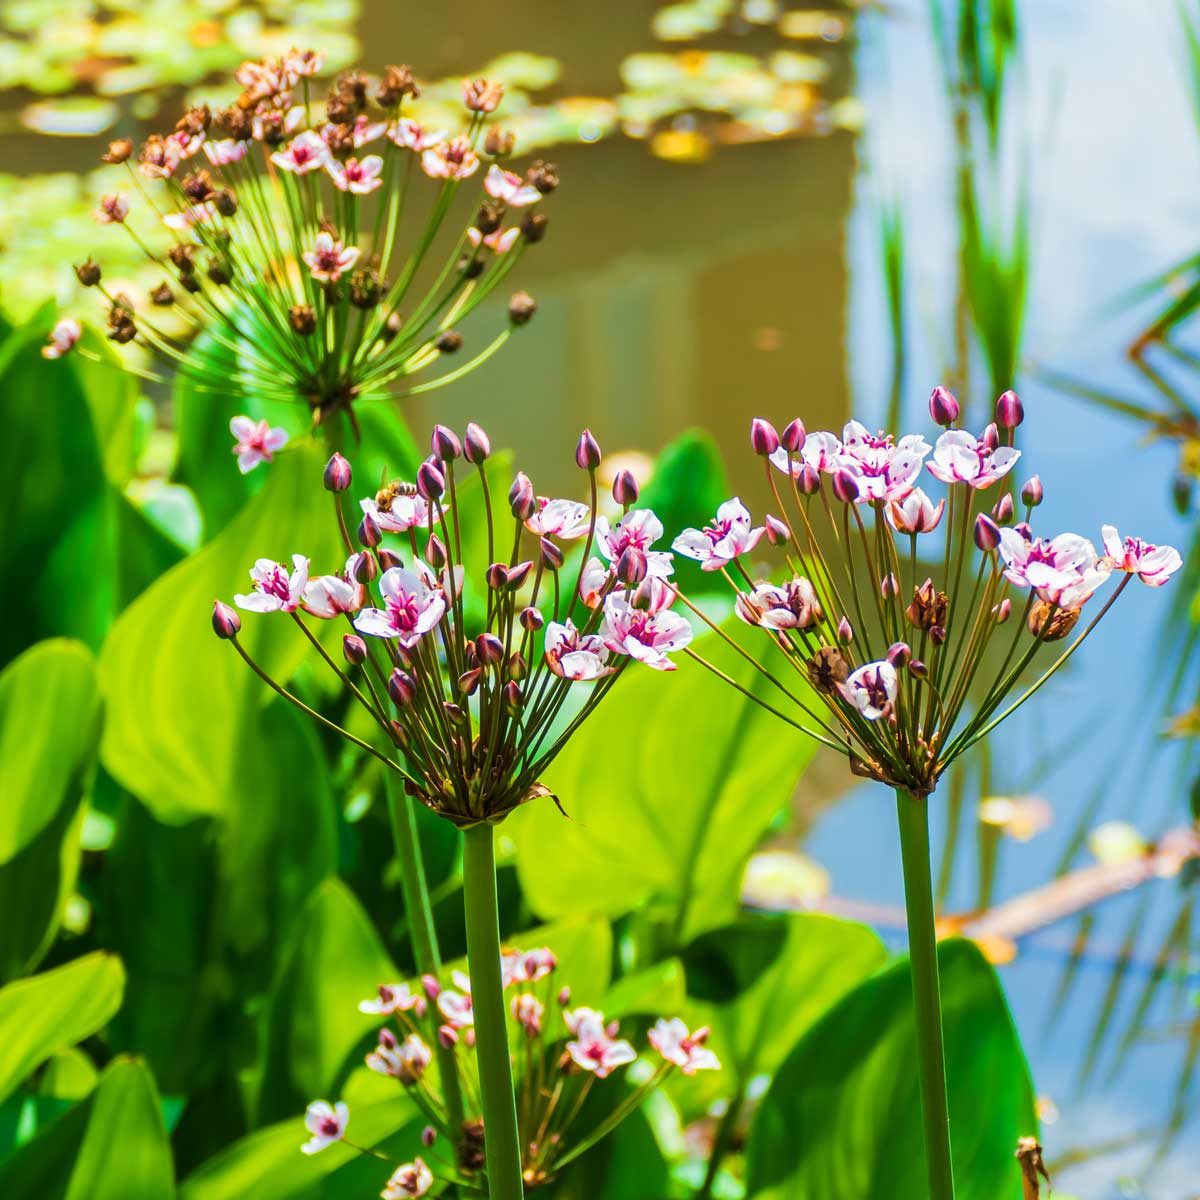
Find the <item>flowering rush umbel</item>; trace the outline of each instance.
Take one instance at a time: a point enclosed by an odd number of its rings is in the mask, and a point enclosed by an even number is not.
[[[171,131],[149,137],[138,153],[127,138],[111,143],[104,161],[128,165],[131,187],[99,198],[96,220],[123,226],[164,275],[142,304],[106,289],[99,265],[90,259],[76,267],[81,283],[99,288],[109,303],[108,336],[118,343],[138,342],[169,358],[204,391],[307,401],[317,423],[342,412],[353,422],[354,402],[388,394],[410,395],[446,384],[488,359],[534,313],[534,300],[522,291],[511,296],[507,327],[472,353],[458,327],[508,277],[529,244],[542,240],[547,226],[539,203],[559,182],[553,165],[537,162],[520,174],[505,166],[514,139],[491,121],[504,89],[485,80],[465,81],[460,129],[427,129],[405,114],[405,102],[420,92],[408,66],[390,66],[376,79],[355,71],[337,77],[323,102],[312,97],[324,56],[296,50],[280,58],[242,64],[235,76],[243,90],[231,106],[214,112],[204,105],[186,111]],[[460,191],[474,208],[468,221],[450,214]],[[50,348],[60,354],[69,339],[57,332]],[[155,310],[172,314],[168,323],[151,316]]]
[[[1016,492],[1012,476],[1022,456],[1014,440],[1024,412],[1015,392],[1005,392],[996,403],[994,420],[978,435],[958,427],[959,404],[940,386],[931,395],[930,416],[945,429],[931,445],[921,434],[874,433],[853,420],[840,433],[807,431],[798,418],[779,432],[764,419],[751,423],[751,446],[762,458],[776,509],[758,527],[738,500],[726,501],[706,529],[685,531],[673,547],[729,580],[739,617],[769,640],[783,669],[770,668],[719,630],[770,682],[777,698],[771,704],[727,677],[730,683],[804,733],[848,756],[852,770],[896,789],[930,1200],[954,1200],[926,800],[946,768],[1029,698],[1068,660],[1134,577],[1158,588],[1182,565],[1178,552],[1103,528],[1101,550],[1079,533],[1040,536],[1029,523],[1044,494],[1041,480],[1033,475]],[[766,540],[784,561],[781,573],[766,576],[746,564]],[[1027,674],[1041,657],[1051,659],[1030,682]],[[1095,611],[1079,633],[1075,631],[1090,601]],[[1092,597],[1119,576],[1103,603]],[[1049,645],[1069,638],[1069,644],[1051,657]]]
[[[675,1070],[686,1076],[720,1067],[719,1059],[707,1045],[708,1029],[689,1030],[682,1020],[659,1018],[646,1032],[646,1047],[640,1052],[603,1013],[573,1000],[570,988],[559,984],[557,958],[548,947],[503,950],[501,972],[510,1053],[515,1079],[523,1185],[530,1190],[550,1182],[560,1170],[616,1128]],[[475,1044],[475,1017],[470,976],[455,970],[446,981],[427,974],[418,981],[380,984],[377,994],[361,1001],[359,1011],[384,1018],[377,1045],[365,1057],[368,1068],[396,1082],[420,1109],[429,1123],[421,1136],[427,1154],[412,1162],[396,1162],[384,1196],[422,1196],[438,1182],[480,1186],[485,1160],[483,1119],[469,1112],[462,1130],[450,1128],[437,1077],[429,1071],[437,1045],[449,1049],[465,1095],[478,1096],[480,1084],[469,1048]],[[338,1140],[356,1146],[346,1134],[351,1115],[345,1105],[318,1101],[309,1106],[307,1122],[311,1138],[301,1149],[310,1154]],[[588,1123],[584,1104],[593,1090],[609,1087],[644,1054],[639,1079],[599,1122]]]

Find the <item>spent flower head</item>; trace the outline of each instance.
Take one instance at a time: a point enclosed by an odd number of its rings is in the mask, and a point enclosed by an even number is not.
[[[1036,475],[1020,489],[1019,510],[1011,475],[1022,455],[1013,442],[1025,412],[1013,392],[997,401],[996,420],[978,436],[957,427],[959,403],[942,387],[931,396],[930,412],[945,429],[931,445],[920,435],[873,434],[853,420],[841,432],[807,432],[799,420],[788,425],[782,438],[765,419],[752,423],[751,448],[763,458],[776,509],[758,527],[736,497],[722,505],[709,527],[683,531],[672,548],[724,574],[734,593],[735,613],[772,643],[786,669],[779,673],[720,632],[771,681],[776,693],[768,708],[797,728],[849,757],[853,771],[921,796],[931,792],[947,766],[1035,693],[1071,656],[1134,575],[1153,588],[1163,585],[1182,563],[1175,549],[1121,536],[1111,524],[1102,529],[1103,553],[1079,533],[1037,536],[1028,522],[1044,491]],[[1046,645],[1071,635],[1092,597],[1118,574],[1123,577],[1069,645],[1051,657]],[[763,530],[783,567],[770,577],[757,574]],[[937,480],[946,486],[946,496],[930,497]],[[681,596],[698,617],[710,620]]]
[[[460,130],[426,130],[404,113],[405,101],[419,93],[408,67],[389,66],[373,90],[365,75],[350,71],[334,79],[323,101],[314,95],[322,54],[294,51],[279,58],[244,63],[235,74],[243,92],[227,109],[190,108],[169,132],[152,135],[136,155],[124,144],[104,157],[130,171],[129,189],[100,196],[94,216],[103,224],[121,225],[164,276],[149,297],[151,307],[174,314],[169,326],[129,298],[110,295],[91,259],[76,269],[81,282],[99,288],[110,306],[109,337],[120,343],[137,342],[168,358],[203,391],[306,401],[317,423],[342,412],[353,422],[356,401],[428,391],[460,377],[495,353],[533,309],[512,315],[504,330],[453,367],[442,361],[465,341],[459,326],[514,270],[526,246],[544,236],[545,220],[502,228],[505,218],[543,200],[545,164],[536,163],[525,176],[494,164],[480,173],[488,117],[503,94],[498,85],[479,79],[465,93]],[[452,213],[457,193],[466,192],[481,215],[468,222]],[[495,229],[485,234],[477,227],[483,213]]]

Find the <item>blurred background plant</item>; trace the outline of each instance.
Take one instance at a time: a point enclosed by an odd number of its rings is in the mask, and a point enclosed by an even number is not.
[[[271,699],[211,638],[209,606],[257,553],[335,555],[325,502],[304,484],[324,460],[294,416],[270,414],[293,438],[274,462],[239,476],[225,429],[238,408],[174,382],[145,388],[104,364],[39,355],[55,317],[80,311],[70,266],[96,239],[93,196],[112,187],[91,165],[110,137],[144,135],[160,108],[221,96],[219,78],[241,59],[317,42],[340,68],[360,55],[429,64],[422,103],[457,103],[463,75],[495,75],[509,86],[500,116],[529,153],[561,160],[553,261],[530,262],[538,325],[468,381],[403,410],[364,406],[356,476],[412,475],[419,455],[409,429],[482,418],[497,445],[547,467],[546,490],[569,495],[574,471],[553,474],[585,423],[635,472],[668,531],[702,523],[731,491],[762,508],[751,471],[726,477],[717,446],[742,446],[748,418],[768,402],[835,430],[852,411],[870,427],[922,410],[929,383],[959,378],[980,409],[1011,384],[1038,415],[1032,455],[1057,479],[1106,479],[1115,522],[1187,542],[1169,480],[1190,471],[1188,423],[1144,445],[1129,418],[1185,410],[1144,394],[1146,373],[1123,352],[1194,283],[1195,186],[1181,165],[1197,140],[1186,75],[1194,46],[1172,5],[1047,5],[806,4],[766,0],[611,6],[600,16],[517,2],[487,15],[461,0],[420,21],[374,4],[283,8],[226,2],[112,7],[29,0],[0,14],[6,176],[0,179],[0,386],[6,419],[3,560],[10,618],[2,625],[0,871],[0,996],[0,1195],[145,1200],[375,1194],[378,1169],[341,1148],[300,1156],[306,1100],[338,1094],[351,1103],[356,1139],[407,1159],[420,1152],[421,1115],[362,1065],[377,1026],[356,1003],[415,967],[374,760],[322,736]],[[528,806],[504,825],[499,872],[505,938],[556,949],[562,975],[637,1040],[662,1011],[709,1025],[723,1069],[665,1089],[554,1184],[557,1196],[840,1196],[847,1151],[895,1197],[921,1197],[920,1163],[897,1162],[891,1147],[919,1137],[901,936],[900,879],[877,785],[845,786],[840,764],[802,755],[700,669],[685,663],[671,680],[624,678],[625,705],[598,712],[547,780],[574,804]],[[1014,1140],[1040,1124],[1056,1195],[1176,1197],[1194,1186],[1197,1018],[1192,724],[1164,745],[1162,713],[1188,710],[1189,664],[1190,610],[1163,629],[1149,606],[1098,637],[1094,662],[1072,665],[1034,721],[1018,716],[973,770],[951,773],[934,817],[943,931],[966,935],[943,946],[949,1061],[995,1063],[987,1097],[966,1076],[950,1092],[963,1166],[1005,1200],[1022,1194]],[[447,957],[464,952],[458,835],[432,819],[419,828]],[[1190,407],[1195,389],[1183,316],[1141,352]],[[341,716],[297,639],[279,636],[269,663],[309,704]],[[1083,531],[1088,512],[1066,485],[1049,500],[1047,520]],[[1144,412],[1092,406],[1056,385],[1066,377]],[[1093,703],[1100,675],[1119,668],[1125,688],[1103,711]],[[1135,291],[1158,263],[1188,263],[1146,296]],[[631,741],[626,711],[654,714]],[[87,328],[83,345],[107,357],[103,334]]]

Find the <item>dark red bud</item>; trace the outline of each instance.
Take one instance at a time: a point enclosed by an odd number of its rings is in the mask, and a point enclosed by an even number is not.
[[[437,1136],[437,1130],[432,1126],[425,1126],[422,1131],[421,1136],[422,1145],[426,1148],[430,1148],[435,1144]]]
[[[356,666],[364,662],[367,656],[367,647],[364,639],[356,635],[345,635],[343,639],[343,652],[345,660],[350,664]]]
[[[537,504],[532,485],[525,473],[518,473],[509,492],[510,509],[514,517],[523,521],[534,515],[537,510]]]
[[[237,612],[231,606],[219,601],[214,601],[212,613],[212,627],[219,639],[227,640],[235,637],[241,628],[241,621]]]
[[[504,701],[510,713],[515,715],[520,709],[523,697],[520,685],[515,681],[510,680],[503,688]]]
[[[556,571],[561,568],[564,562],[564,555],[562,550],[548,538],[542,537],[539,546],[541,562],[546,569]]]
[[[493,590],[500,590],[508,584],[509,574],[507,566],[498,562],[490,565],[486,572],[486,581]]]
[[[638,501],[639,489],[636,480],[631,471],[627,469],[619,470],[613,480],[612,493],[614,501],[627,509]]]
[[[832,489],[835,498],[846,503],[854,502],[858,497],[860,490],[858,480],[854,472],[846,468],[840,468],[833,474]]]
[[[938,625],[933,625],[929,631],[929,635],[932,642],[936,645],[940,646],[945,642],[947,635],[946,629],[942,626]]]
[[[435,570],[440,571],[446,566],[448,559],[446,547],[437,534],[431,534],[427,540],[425,550],[425,559]]]
[[[378,547],[382,538],[381,532],[375,519],[369,514],[364,514],[357,531],[357,537],[360,544],[369,549]]]
[[[785,428],[780,436],[780,443],[789,454],[795,453],[802,449],[806,440],[806,430],[802,421],[798,418],[791,421]]]
[[[907,643],[897,642],[891,645],[886,653],[887,661],[897,668],[901,668],[908,664],[912,657],[911,649]]]
[[[542,628],[544,624],[544,616],[538,608],[530,606],[523,609],[520,614],[519,619],[522,628],[529,632],[534,632]]]
[[[434,457],[441,461],[446,462],[455,460],[462,454],[463,448],[457,436],[446,426],[439,424],[432,429],[431,446]]]
[[[464,454],[467,461],[474,465],[478,465],[487,459],[491,453],[491,444],[487,434],[480,426],[472,422],[467,425],[464,443]]]
[[[394,552],[386,548],[382,548],[377,552],[380,566],[384,571],[403,565],[402,559]]]
[[[817,469],[806,462],[801,468],[797,481],[798,490],[805,495],[813,495],[820,489],[821,483],[820,473]]]
[[[369,553],[358,553],[354,558],[353,576],[356,582],[365,585],[373,581],[378,574],[379,568],[375,557]]]
[[[352,479],[352,471],[350,463],[339,453],[335,452],[331,457],[325,467],[323,479],[325,488],[329,491],[335,493],[343,492],[350,486]]]
[[[1039,476],[1035,475],[1029,478],[1022,487],[1021,496],[1022,502],[1029,507],[1035,507],[1041,504],[1044,498],[1044,489]]]
[[[960,417],[960,407],[958,401],[949,390],[941,386],[937,386],[932,391],[929,403],[929,409],[931,417],[936,424],[948,427],[954,424]]]
[[[504,643],[494,633],[486,632],[479,635],[475,640],[476,651],[481,663],[485,665],[493,665],[503,660],[505,653]]]
[[[767,420],[760,418],[754,418],[751,423],[750,438],[752,448],[757,455],[766,457],[774,453],[780,446],[779,436],[773,425]]]
[[[1000,530],[996,523],[986,514],[980,513],[976,518],[974,529],[974,537],[975,543],[980,550],[986,552],[994,551],[1000,542]]]
[[[597,441],[589,430],[585,429],[581,435],[576,450],[576,463],[582,470],[594,471],[599,467],[602,455]]]
[[[389,695],[397,707],[403,707],[412,702],[416,693],[416,684],[412,676],[397,668],[393,670],[388,680],[387,687]]]
[[[995,422],[987,424],[981,436],[980,440],[987,449],[993,450],[998,447],[1000,443],[999,432]]]
[[[992,508],[992,517],[998,525],[1005,525],[1011,522],[1014,516],[1014,506],[1011,494],[1006,491]]]
[[[995,408],[995,419],[998,426],[1005,429],[1014,429],[1022,423],[1024,416],[1023,406],[1016,393],[1007,389],[997,400]]]
[[[622,552],[617,560],[616,569],[617,579],[626,584],[636,585],[646,578],[648,570],[648,562],[645,552],[633,546],[627,546]]]
[[[477,667],[461,673],[457,681],[457,686],[459,693],[465,696],[470,696],[477,690],[482,673],[482,669]]]
[[[434,501],[440,499],[445,490],[445,479],[441,471],[432,461],[427,460],[422,463],[417,472],[416,483],[418,494],[427,501]]]
[[[790,539],[790,531],[785,523],[773,515],[768,514],[765,519],[765,528],[768,541],[773,545],[779,545],[786,544]]]
[[[523,584],[534,566],[532,560],[526,560],[510,568],[508,572],[508,587],[515,590]]]
[[[908,670],[911,675],[916,678],[921,679],[925,678],[928,672],[928,668],[924,662],[913,658],[908,664]]]

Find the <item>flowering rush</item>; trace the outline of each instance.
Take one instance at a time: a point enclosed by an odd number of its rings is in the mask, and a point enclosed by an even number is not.
[[[1158,588],[1182,565],[1178,551],[1126,536],[1105,524],[1099,547],[1080,534],[1038,535],[1029,522],[1044,493],[1036,475],[1017,490],[1013,474],[1022,457],[1014,439],[1024,411],[1011,391],[997,401],[996,419],[978,435],[958,427],[959,403],[942,387],[931,396],[931,415],[946,428],[931,442],[918,433],[895,437],[850,421],[840,433],[809,431],[796,419],[780,433],[764,419],[752,422],[751,446],[762,457],[776,510],[757,523],[737,498],[722,504],[710,525],[680,533],[672,549],[729,579],[740,619],[763,632],[804,687],[770,671],[776,693],[771,710],[808,734],[848,755],[855,771],[920,796],[931,792],[947,766],[1041,687],[1077,648],[1132,577]],[[1025,687],[1026,673],[1049,644],[1069,637],[1097,591],[1116,582],[1108,597],[1072,641]],[[769,545],[777,551],[783,567],[768,576],[760,564]]]
[[[416,394],[455,380],[490,357],[534,313],[534,300],[522,291],[511,296],[508,326],[460,362],[450,362],[466,344],[459,326],[509,277],[528,245],[542,240],[547,226],[541,202],[558,184],[556,168],[538,161],[519,173],[509,164],[514,138],[493,122],[504,89],[485,80],[464,83],[461,128],[426,129],[412,115],[420,89],[407,66],[389,66],[375,79],[353,70],[334,79],[323,101],[313,98],[324,55],[293,51],[279,58],[244,63],[235,74],[242,93],[227,109],[190,108],[169,132],[150,136],[138,151],[128,138],[112,142],[103,160],[128,167],[131,187],[101,196],[94,213],[98,223],[122,226],[164,275],[142,303],[108,290],[99,265],[90,259],[76,266],[80,282],[97,288],[108,302],[108,336],[119,343],[137,342],[168,358],[202,390],[307,402],[317,423],[341,413],[354,425],[354,403],[373,397]],[[471,196],[475,214],[464,228],[448,215],[460,190]],[[72,327],[62,326],[48,344],[48,357],[59,357],[75,344]]]
[[[471,424],[462,439],[443,425],[433,430],[432,453],[410,482],[394,481],[350,506],[351,468],[335,453],[324,471],[348,558],[321,574],[298,552],[286,563],[260,558],[250,570],[250,589],[214,609],[213,626],[278,693],[330,726],[281,684],[266,677],[239,641],[240,611],[292,619],[307,633],[315,654],[338,675],[347,695],[365,709],[379,732],[374,745],[335,725],[337,731],[402,777],[408,793],[461,827],[497,822],[524,801],[550,794],[539,778],[573,731],[590,715],[631,661],[668,673],[693,638],[690,622],[674,608],[673,555],[659,547],[663,527],[651,510],[637,507],[632,481],[621,483],[622,514],[614,521],[596,513],[600,448],[587,431],[579,441],[575,459],[588,478],[588,500],[538,496],[528,476],[518,472],[507,495],[511,525],[495,520],[488,435]],[[249,423],[234,430],[243,454],[260,453],[270,433]],[[313,623],[339,621],[344,629],[341,663],[324,649],[330,642]],[[478,524],[474,545],[486,541],[487,561],[472,562],[463,553],[472,521]],[[740,533],[722,541],[723,553],[745,540]]]
[[[648,1030],[643,1054],[649,1069],[600,1122],[589,1124],[585,1102],[593,1089],[615,1088],[615,1077],[640,1058],[639,1052],[614,1020],[594,1008],[574,1002],[570,988],[562,985],[557,957],[548,946],[525,950],[509,947],[502,950],[501,969],[517,1104],[522,1175],[528,1189],[550,1182],[561,1169],[608,1134],[674,1071],[686,1076],[721,1067],[718,1057],[708,1045],[708,1029],[691,1030],[680,1018],[659,1018]],[[419,1190],[384,1192],[384,1196],[424,1195],[436,1182],[479,1186],[484,1165],[482,1118],[468,1112],[462,1129],[451,1128],[435,1075],[430,1070],[436,1045],[449,1049],[465,1095],[479,1095],[474,1056],[469,1051],[476,1040],[470,976],[454,970],[448,980],[429,975],[410,983],[386,983],[358,1005],[361,1012],[385,1017],[376,1045],[366,1056],[366,1067],[400,1085],[430,1121],[422,1139],[427,1150],[447,1141],[453,1152],[395,1164],[389,1187],[400,1177]],[[301,1148],[308,1155],[345,1138],[350,1115],[345,1105],[316,1101],[309,1108],[306,1124],[311,1137]]]

